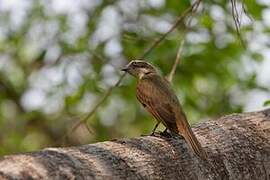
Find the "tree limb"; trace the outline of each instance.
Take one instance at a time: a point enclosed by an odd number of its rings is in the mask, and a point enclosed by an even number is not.
[[[235,25],[236,33],[240,41],[241,45],[245,48],[246,48],[246,43],[242,36],[240,31],[241,25],[241,18],[237,9],[237,1],[235,0],[230,0],[231,4],[231,9],[233,20]],[[249,17],[247,14],[247,11],[245,9],[244,3],[242,0],[242,6],[241,6],[246,15]]]
[[[201,180],[208,179],[251,179],[253,180],[270,179],[270,109],[258,112],[238,114],[234,114],[222,117],[217,120],[203,122],[199,124],[193,129],[208,154],[208,160],[204,161],[196,157],[181,136],[176,136],[171,138],[160,136],[148,136],[129,139],[121,139],[76,147],[62,148],[48,148],[41,151],[14,155],[5,156],[0,159],[0,179],[107,179],[186,179],[190,180],[197,179]]]
[[[191,21],[193,17],[197,11],[200,4],[200,1],[197,2],[199,3],[194,3],[194,6],[193,6],[190,19],[188,21],[186,26],[184,26],[183,37],[180,42],[180,45],[178,49],[175,61],[170,72],[167,76],[166,78],[171,84],[178,64],[180,63],[181,56],[185,42],[186,34],[190,26],[191,22]]]
[[[177,66],[180,62],[181,56],[183,50],[184,42],[185,44],[185,39],[182,39],[181,43],[180,41],[180,45],[178,49],[176,58],[171,70],[168,76],[166,77],[169,82],[171,83],[173,79]]]
[[[202,0],[197,0],[179,16],[171,28],[158,39],[152,43],[152,45],[144,51],[143,55],[140,57],[142,58],[146,57],[154,48],[160,44],[160,42],[162,42],[168,35],[169,34],[174,30],[175,30],[180,23],[186,18],[189,13],[193,12],[194,8],[197,8],[199,5],[201,1]]]

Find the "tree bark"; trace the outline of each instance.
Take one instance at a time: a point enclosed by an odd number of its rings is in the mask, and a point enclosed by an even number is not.
[[[148,136],[129,139],[122,139],[97,143],[93,144],[76,147],[58,148],[48,148],[40,151],[14,155],[5,156],[0,159],[0,179],[107,179],[185,179],[190,180],[197,179],[201,180],[208,179],[230,179],[234,180],[241,179],[270,179],[270,109],[258,112],[238,114],[234,114],[222,117],[216,120],[208,121],[197,124],[193,129],[199,140],[207,152],[208,156],[208,160],[203,160],[195,156],[181,136],[167,137],[159,135],[155,136]]]

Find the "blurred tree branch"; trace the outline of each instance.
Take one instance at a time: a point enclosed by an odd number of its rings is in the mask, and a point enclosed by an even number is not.
[[[158,39],[152,43],[152,45],[147,48],[142,55],[141,58],[142,59],[148,55],[152,50],[158,46],[161,42],[162,41],[172,32],[177,28],[180,23],[182,23],[187,16],[194,11],[194,8],[197,8],[199,5],[201,1],[202,0],[198,0],[196,1],[180,15],[176,20],[176,21],[171,28]]]
[[[173,78],[178,64],[180,63],[181,56],[185,42],[186,34],[190,26],[191,22],[191,21],[193,17],[197,11],[200,4],[198,4],[200,3],[196,4],[192,10],[192,12],[189,20],[188,21],[186,26],[184,26],[183,35],[183,36],[178,49],[175,61],[172,67],[170,72],[166,77],[167,80],[171,83],[172,83]]]
[[[177,66],[180,62],[181,56],[183,50],[184,42],[185,44],[185,39],[182,39],[180,43],[180,45],[178,49],[176,58],[171,70],[168,76],[166,77],[169,82],[171,83],[173,79],[173,77],[175,73]]]
[[[235,0],[230,0],[231,4],[231,11],[233,19],[235,25],[236,33],[240,41],[241,45],[245,48],[246,48],[246,43],[241,34],[241,29],[240,31],[241,25],[241,18],[242,18],[239,12],[240,11],[237,6],[237,1]],[[243,4],[241,6],[241,8],[246,16],[251,20],[252,20],[251,16],[250,16],[245,7],[244,1],[243,0],[239,3]]]

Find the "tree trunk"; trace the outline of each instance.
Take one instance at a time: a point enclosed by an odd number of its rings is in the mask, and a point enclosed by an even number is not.
[[[179,136],[174,137],[152,136],[148,136],[129,139],[121,139],[113,141],[109,141],[76,147],[60,148],[48,148],[41,151],[5,156],[0,159],[0,179],[107,179],[185,179],[190,180],[197,179],[201,180],[206,179],[230,179],[234,180],[241,179],[270,179],[270,109],[259,112],[236,114],[229,115],[215,120],[200,123],[193,129],[199,140],[207,152],[209,158],[205,161],[197,157],[187,145],[183,138]]]

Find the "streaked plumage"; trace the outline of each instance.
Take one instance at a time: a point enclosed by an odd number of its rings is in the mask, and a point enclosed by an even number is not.
[[[166,128],[175,133],[182,135],[196,154],[203,158],[207,157],[205,153],[199,142],[192,131],[188,123],[187,119],[175,94],[168,81],[157,73],[154,67],[148,63],[144,61],[140,61],[136,60],[131,62],[124,70],[134,76],[138,78],[136,93],[137,98],[141,104],[145,107],[145,109],[153,115],[157,121],[162,123]]]

